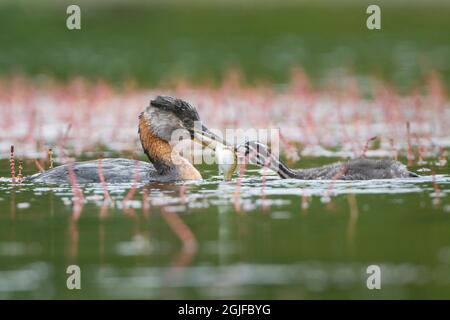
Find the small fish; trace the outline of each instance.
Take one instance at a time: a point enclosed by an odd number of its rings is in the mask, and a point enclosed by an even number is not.
[[[235,152],[232,148],[221,145],[217,145],[215,152],[216,162],[219,167],[219,173],[223,175],[225,180],[230,180],[237,167],[237,156]]]

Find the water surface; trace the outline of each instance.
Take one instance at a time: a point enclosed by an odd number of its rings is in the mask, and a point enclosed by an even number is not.
[[[112,201],[104,201],[105,188],[99,184],[81,186],[85,200],[82,206],[73,205],[72,186],[14,185],[6,179],[0,179],[0,298],[181,298],[284,298],[288,299],[323,298],[450,298],[450,178],[448,165],[437,169],[435,177],[429,176],[417,179],[365,181],[350,182],[281,180],[271,175],[262,178],[260,169],[250,168],[242,179],[235,178],[225,183],[213,167],[200,168],[206,180],[199,182],[142,185],[124,184],[106,186]],[[366,286],[366,267],[372,264],[380,265],[382,272],[382,290],[368,290]],[[82,290],[68,290],[66,286],[66,267],[72,264],[79,265],[82,272]],[[6,177],[9,169],[7,160],[1,160],[0,175]],[[330,162],[330,159],[303,160],[302,165]]]

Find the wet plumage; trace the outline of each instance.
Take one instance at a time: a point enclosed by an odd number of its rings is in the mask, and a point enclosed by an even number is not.
[[[277,173],[280,177],[285,178],[308,180],[329,180],[333,179],[340,180],[361,180],[382,179],[407,178],[418,177],[418,175],[409,171],[405,165],[395,160],[383,160],[361,159],[339,162],[315,168],[299,169],[292,169],[274,156],[266,145],[255,141],[249,141],[239,147],[240,151],[252,161],[256,165],[268,167]]]
[[[411,172],[409,172],[405,165],[397,161],[391,160],[358,159],[345,162],[340,162],[315,168],[292,170],[294,174],[293,178],[308,180],[334,179],[343,180],[360,180],[383,179],[402,178],[417,177],[417,175]]]
[[[107,183],[119,183],[136,181],[136,176],[140,182],[158,181],[163,182],[183,180],[198,180],[203,178],[198,170],[186,159],[174,152],[170,143],[173,133],[177,130],[185,132],[185,136],[193,140],[196,139],[201,141],[203,137],[216,140],[218,144],[222,143],[219,138],[209,131],[200,121],[199,115],[194,107],[185,101],[171,97],[157,96],[139,117],[138,133],[144,152],[149,158],[150,163],[128,159],[102,159],[101,164],[103,176]],[[52,183],[58,184],[71,183],[71,170],[74,174],[77,183],[94,183],[101,182],[99,171],[99,160],[76,162],[62,165],[44,172],[33,175],[23,180],[27,182]],[[215,146],[204,145],[214,149]]]
[[[97,183],[101,182],[99,170],[102,170],[105,181],[109,183],[126,183],[134,180],[142,182],[151,181],[156,174],[156,170],[151,163],[118,158],[116,159],[107,159],[77,162],[70,164],[62,165],[38,174],[25,178],[26,181],[41,183],[53,183],[70,182],[69,170],[73,170],[76,177],[77,183]]]

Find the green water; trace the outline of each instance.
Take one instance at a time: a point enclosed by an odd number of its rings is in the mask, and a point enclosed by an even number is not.
[[[264,182],[257,169],[247,171],[238,188],[236,178],[229,182],[222,181],[214,167],[201,168],[205,181],[185,184],[156,184],[138,187],[126,210],[119,208],[132,185],[107,186],[116,207],[102,208],[104,188],[100,185],[82,186],[85,202],[78,220],[74,219],[71,186],[15,185],[5,181],[0,182],[0,298],[7,298],[227,298],[283,298],[292,299],[317,298],[450,298],[450,177],[443,175],[450,170],[448,165],[438,169],[436,180],[443,196],[436,200],[431,176],[415,180],[340,182],[333,183],[331,202],[323,202],[322,198],[330,189],[330,182],[281,180],[271,175]],[[373,264],[380,265],[382,274],[381,290],[369,290],[366,286],[366,267]],[[68,290],[66,268],[73,263],[81,267],[81,290]],[[302,159],[302,166],[330,162],[330,159]],[[2,159],[0,176],[7,176],[9,171],[8,161]],[[173,230],[190,230],[183,243]],[[148,193],[148,207],[142,205],[143,192]],[[310,205],[301,207],[309,193]],[[189,234],[193,235],[195,243],[190,240]]]

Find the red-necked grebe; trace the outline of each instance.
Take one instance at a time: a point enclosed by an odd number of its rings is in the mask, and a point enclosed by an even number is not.
[[[313,180],[360,180],[383,179],[405,178],[420,177],[416,173],[410,172],[404,164],[394,160],[382,160],[360,159],[341,162],[331,164],[320,167],[304,169],[292,169],[274,156],[266,145],[255,141],[250,141],[239,146],[238,151],[249,157],[250,162],[259,166],[267,167],[276,172],[281,178],[290,179]]]
[[[136,178],[141,182],[164,182],[182,180],[198,180],[203,178],[198,170],[186,159],[174,152],[169,142],[175,130],[187,130],[191,139],[198,142],[213,150],[219,145],[224,143],[222,139],[210,132],[200,121],[199,115],[194,107],[183,100],[170,97],[157,96],[139,117],[139,137],[144,151],[151,163],[129,159],[102,159],[100,165],[98,160],[71,163],[62,165],[41,173],[25,178],[25,182],[60,183],[70,183],[70,171],[72,169],[78,183],[101,183],[99,171],[100,167],[106,183],[116,183],[133,182]]]

